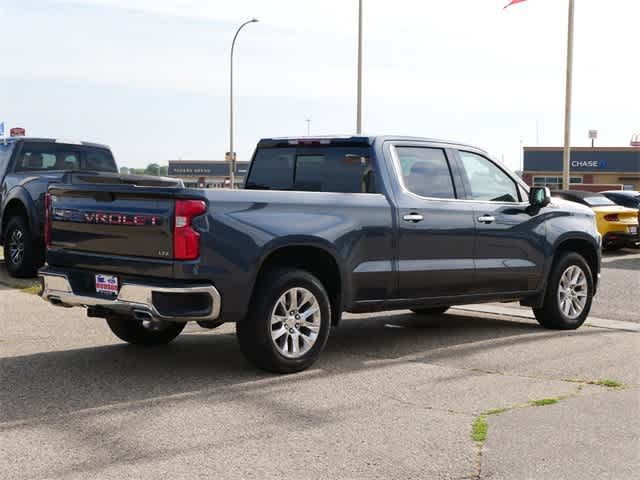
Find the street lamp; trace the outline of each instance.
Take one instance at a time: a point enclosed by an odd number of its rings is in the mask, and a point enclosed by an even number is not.
[[[362,40],[363,8],[363,4],[362,0],[359,0],[358,7],[358,40],[357,63],[357,89],[356,126],[356,133],[361,135],[362,131]]]
[[[240,25],[234,35],[231,47],[230,60],[230,130],[229,157],[230,155],[229,173],[231,188],[235,188],[235,173],[236,159],[234,149],[234,119],[233,96],[233,58],[235,43],[238,35],[242,28],[251,23],[259,22],[257,18],[253,18]]]

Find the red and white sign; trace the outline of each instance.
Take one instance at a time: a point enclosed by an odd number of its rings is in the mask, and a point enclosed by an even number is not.
[[[10,136],[13,137],[21,137],[25,136],[25,129],[21,127],[14,127],[10,129]]]
[[[117,295],[118,291],[118,280],[116,276],[110,275],[101,274],[97,274],[95,277],[95,287],[97,293],[104,293],[113,295]]]

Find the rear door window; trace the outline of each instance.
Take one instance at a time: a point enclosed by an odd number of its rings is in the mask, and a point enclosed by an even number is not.
[[[245,186],[249,189],[266,189],[353,193],[375,193],[375,178],[368,147],[328,146],[326,147],[302,147],[264,148],[257,151]]]
[[[396,147],[404,185],[409,191],[422,197],[452,199],[456,198],[451,172],[444,150],[437,148],[411,147]]]

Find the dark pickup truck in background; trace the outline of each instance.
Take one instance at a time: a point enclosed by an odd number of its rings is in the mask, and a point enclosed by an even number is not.
[[[516,176],[479,149],[456,143],[409,137],[330,137],[267,139],[259,142],[242,190],[198,190],[169,185],[143,186],[112,183],[55,184],[50,187],[47,265],[41,272],[44,299],[58,306],[87,306],[89,316],[105,318],[115,335],[133,344],[156,345],[172,341],[190,320],[210,329],[223,322],[235,322],[241,350],[257,367],[276,372],[295,372],[310,366],[324,348],[331,327],[339,324],[343,311],[356,312],[408,309],[422,315],[443,313],[451,305],[480,302],[517,300],[532,307],[541,326],[567,330],[581,326],[589,313],[600,270],[600,240],[590,208],[550,197],[548,188],[529,188]]]
[[[107,146],[85,142],[73,142],[44,138],[15,137],[0,141],[0,242],[4,247],[4,254],[7,270],[13,276],[34,276],[38,268],[44,264],[44,210],[45,195],[49,184],[64,181],[67,171],[117,174],[117,167],[112,154]]]

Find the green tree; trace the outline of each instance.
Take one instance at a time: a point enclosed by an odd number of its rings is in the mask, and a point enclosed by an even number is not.
[[[159,176],[160,174],[160,167],[159,165],[155,163],[150,163],[146,168],[144,173],[150,175]]]

